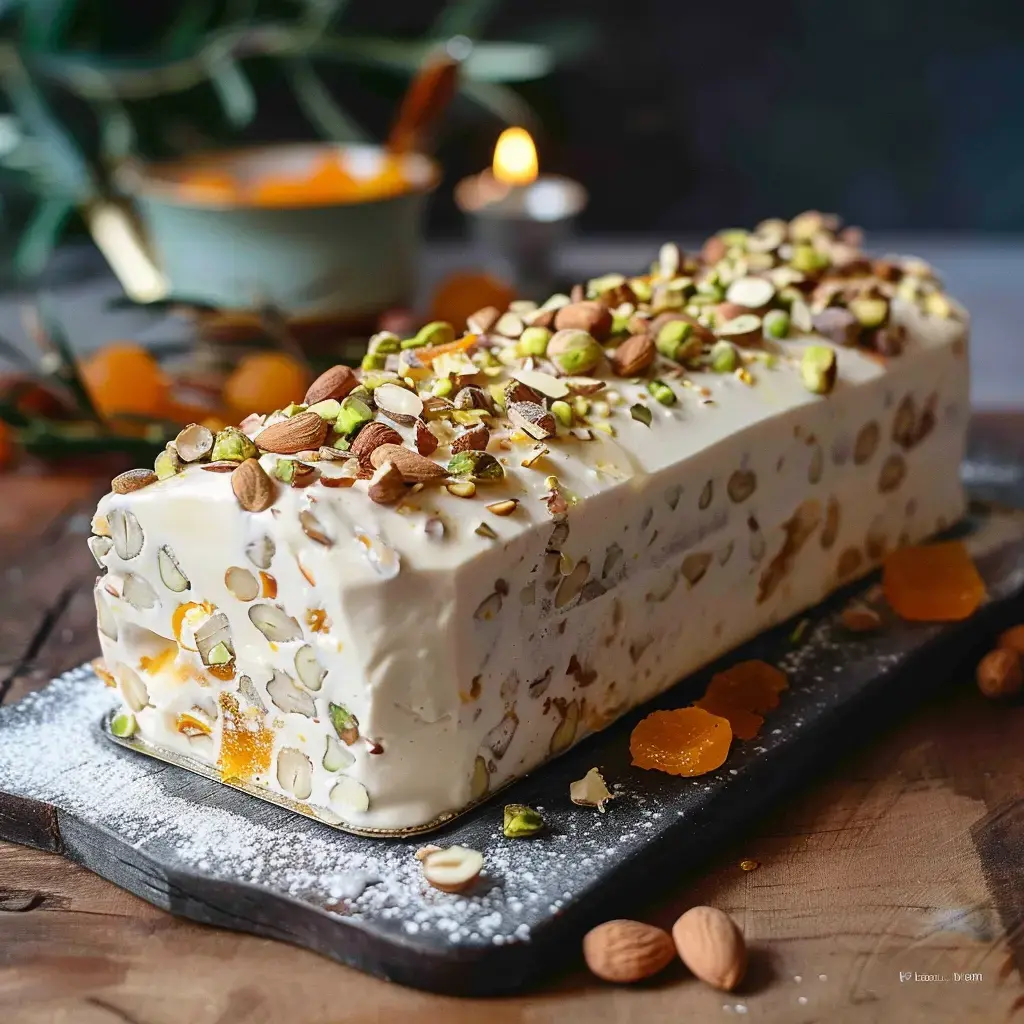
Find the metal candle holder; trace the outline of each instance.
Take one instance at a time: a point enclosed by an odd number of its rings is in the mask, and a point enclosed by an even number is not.
[[[455,201],[468,220],[471,238],[482,265],[489,271],[512,284],[518,296],[543,300],[552,292],[554,278],[553,267],[556,250],[572,232],[574,219],[587,204],[588,193],[580,183],[563,176],[544,174],[526,185],[510,185],[498,180],[490,169],[480,174],[463,179],[455,188]]]

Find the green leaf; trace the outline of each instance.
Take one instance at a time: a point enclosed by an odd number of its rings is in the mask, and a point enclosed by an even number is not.
[[[526,81],[543,77],[554,69],[553,55],[547,47],[533,43],[488,42],[475,44],[471,52],[462,65],[462,73],[465,77],[481,81],[502,82]]]
[[[251,123],[256,113],[256,96],[247,76],[237,62],[229,58],[225,58],[218,61],[210,67],[211,83],[218,96],[226,118],[236,128],[241,128]]]
[[[53,358],[57,365],[52,374],[70,393],[82,415],[89,420],[99,422],[99,417],[79,372],[77,360],[50,298],[44,293],[39,293],[36,299],[31,321],[27,326],[34,340],[45,356]]]
[[[134,126],[126,107],[117,100],[111,99],[97,104],[97,117],[100,133],[99,143],[101,155],[105,161],[116,164],[130,155],[134,148],[136,136]]]
[[[3,78],[3,84],[13,108],[23,127],[29,131],[40,151],[41,159],[55,187],[74,199],[83,200],[96,192],[91,171],[83,155],[71,137],[52,114],[42,94],[23,67],[17,66],[9,69]]]
[[[20,40],[25,49],[32,51],[44,51],[56,49],[75,11],[77,0],[30,0],[22,6],[20,33]]]
[[[513,90],[505,86],[491,82],[463,80],[459,84],[459,93],[508,124],[521,126],[530,129],[539,127],[537,115],[526,101]]]
[[[431,38],[444,40],[459,35],[475,38],[480,35],[488,19],[500,4],[502,0],[454,0],[446,5],[428,33]]]
[[[176,58],[192,53],[201,45],[209,17],[210,6],[206,0],[186,0],[177,15],[162,36],[158,45],[161,51],[170,56]]]
[[[600,33],[594,23],[574,18],[566,18],[548,21],[516,33],[516,41],[522,43],[533,43],[541,45],[547,49],[557,65],[578,60],[592,50],[599,40]]]
[[[69,217],[75,209],[74,203],[64,196],[40,199],[20,238],[14,256],[14,264],[18,273],[26,277],[35,276],[44,269]]]
[[[285,72],[300,108],[312,125],[323,137],[339,142],[351,142],[366,141],[370,136],[337,104],[308,60],[304,58],[297,57],[285,61]]]

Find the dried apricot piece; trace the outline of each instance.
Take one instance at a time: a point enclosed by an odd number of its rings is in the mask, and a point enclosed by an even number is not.
[[[958,621],[970,617],[985,599],[985,586],[965,545],[958,540],[934,544],[901,548],[889,554],[884,561],[882,585],[885,597],[896,614],[908,621]]]
[[[759,715],[763,715],[779,706],[779,694],[789,686],[785,673],[764,661],[750,660],[732,666],[714,676],[705,693],[705,697],[712,697]]]
[[[449,275],[441,281],[433,297],[430,319],[446,321],[460,329],[474,312],[488,306],[494,306],[503,312],[516,296],[514,290],[506,283],[487,274],[470,270],[460,270]]]
[[[222,725],[218,767],[224,780],[245,780],[268,772],[273,744],[273,733],[255,716],[241,711],[238,700],[232,693],[222,692],[218,697],[221,713]]]
[[[731,703],[720,695],[711,694],[710,691],[693,705],[729,721],[733,734],[737,739],[746,741],[755,738],[764,722],[763,716]]]
[[[650,770],[658,770],[674,775],[691,777],[707,773],[720,767],[727,757],[732,738],[732,729],[728,720],[696,707],[652,712],[633,729],[630,739],[630,749],[633,765]]]

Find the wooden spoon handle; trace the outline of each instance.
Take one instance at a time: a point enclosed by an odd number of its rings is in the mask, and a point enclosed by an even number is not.
[[[386,147],[392,153],[402,153],[420,150],[425,146],[429,132],[451,102],[456,90],[460,63],[444,53],[428,58],[411,82],[405,94],[387,140]]]

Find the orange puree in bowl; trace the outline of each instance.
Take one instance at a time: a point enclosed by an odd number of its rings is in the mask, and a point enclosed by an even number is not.
[[[387,154],[382,155],[377,173],[369,176],[354,176],[336,154],[324,154],[307,173],[271,172],[255,180],[247,181],[223,167],[212,168],[208,163],[182,171],[175,185],[181,199],[263,207],[315,206],[374,201],[405,193],[412,187],[398,158]]]

